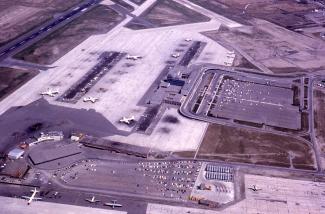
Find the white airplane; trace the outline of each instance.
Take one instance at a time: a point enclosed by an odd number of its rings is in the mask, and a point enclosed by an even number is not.
[[[121,123],[129,124],[135,120],[135,118],[136,117],[132,116],[128,118],[126,117],[124,117],[121,119],[120,120]]]
[[[32,195],[30,196],[22,196],[22,198],[23,198],[29,201],[27,203],[29,206],[33,201],[40,200],[42,199],[40,198],[35,197],[36,195],[39,191],[35,188],[32,190],[31,189]]]
[[[246,4],[242,13],[245,14],[247,9],[250,5],[251,4]]]
[[[142,59],[142,56],[131,55],[127,55],[126,58],[127,59],[131,60],[135,60]]]
[[[90,96],[88,97],[83,98],[83,102],[90,102],[94,103],[100,99],[93,97]]]
[[[94,195],[91,199],[84,199],[90,203],[95,203],[100,202],[100,200],[96,200],[95,197]]]
[[[185,41],[188,42],[192,41],[192,39],[190,38],[186,38]]]
[[[112,207],[113,210],[115,207],[122,207],[122,204],[120,204],[116,203],[116,200],[112,200],[112,203],[104,203],[105,206],[109,206]]]
[[[45,95],[52,97],[53,97],[58,94],[59,94],[59,90],[55,89],[48,88],[47,90],[40,93],[40,94],[44,96]]]
[[[172,54],[172,57],[176,58],[180,57],[180,53],[175,53],[177,54]]]

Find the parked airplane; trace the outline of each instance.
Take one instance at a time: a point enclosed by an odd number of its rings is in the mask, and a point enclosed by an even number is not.
[[[250,5],[250,3],[248,4],[246,4],[242,13],[245,14],[247,9]]]
[[[115,207],[122,207],[122,204],[115,203],[118,201],[116,200],[112,200],[112,203],[104,203],[105,206],[109,206],[112,207],[113,210]]]
[[[55,89],[48,88],[46,91],[39,93],[44,96],[45,95],[52,97],[53,97],[58,94],[59,94],[59,90]]]
[[[180,54],[178,53],[174,54],[172,54],[172,57],[176,58],[180,57]]]
[[[94,103],[98,101],[99,99],[94,97],[88,96],[90,97],[85,97],[83,100],[83,102],[90,102]]]
[[[142,56],[131,55],[127,55],[126,58],[127,59],[131,60],[135,60],[142,59]]]
[[[22,198],[23,198],[29,201],[27,203],[29,206],[33,201],[40,200],[42,199],[40,198],[35,197],[36,195],[39,191],[35,188],[32,190],[31,189],[32,195],[30,196],[22,196]]]
[[[185,41],[188,42],[192,41],[192,39],[190,38],[186,38]]]
[[[258,189],[257,190],[256,185],[252,185],[254,186],[252,187],[247,188],[255,192],[256,192],[260,190],[261,190],[263,189]]]
[[[129,124],[135,120],[135,118],[136,117],[132,116],[128,118],[126,117],[124,117],[121,119],[120,120],[121,123]]]
[[[95,203],[100,202],[100,200],[96,200],[95,197],[94,195],[91,199],[84,199],[90,203]]]

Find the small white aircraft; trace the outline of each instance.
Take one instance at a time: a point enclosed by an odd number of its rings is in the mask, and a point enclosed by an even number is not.
[[[172,57],[176,58],[180,57],[180,53],[175,53],[177,54],[172,54]]]
[[[94,195],[91,199],[84,199],[90,203],[95,203],[100,202],[100,200],[96,200],[95,197]]]
[[[88,97],[83,98],[83,102],[90,102],[94,103],[98,101],[100,99],[93,97],[90,96]]]
[[[142,56],[131,55],[127,55],[126,58],[127,59],[131,60],[135,60],[142,59]]]
[[[185,41],[188,42],[192,41],[192,39],[190,38],[186,38]]]
[[[46,91],[39,93],[44,96],[44,95],[48,96],[53,97],[58,94],[59,94],[59,90],[55,89],[48,88]]]
[[[120,120],[121,123],[129,124],[135,120],[135,118],[136,117],[132,116],[128,118],[126,117],[124,117],[121,119]]]
[[[39,198],[35,197],[38,192],[39,194],[39,192],[35,187],[32,191],[31,189],[32,195],[30,196],[23,196],[21,197],[29,201],[26,203],[29,205],[34,201],[41,200],[41,198]]]
[[[104,203],[105,206],[109,206],[112,207],[113,210],[115,207],[122,207],[122,204],[115,203],[118,201],[116,200],[112,200],[112,203]]]

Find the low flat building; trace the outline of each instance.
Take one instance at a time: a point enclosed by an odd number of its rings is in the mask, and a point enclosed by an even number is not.
[[[170,93],[169,95],[165,97],[163,101],[164,101],[164,103],[170,104],[172,105],[181,106],[181,105],[184,100],[184,96],[180,94],[176,94],[172,95]]]
[[[18,159],[20,160],[15,160],[7,161],[5,166],[0,170],[0,175],[9,176],[9,177],[18,178],[23,178],[26,174],[30,168],[26,162],[24,161],[26,160]]]
[[[84,136],[84,134],[82,133],[77,132],[73,132],[72,134],[71,132],[70,140],[75,142],[79,142]]]
[[[49,131],[51,132],[44,133],[40,133],[40,136],[37,138],[38,142],[50,140],[59,141],[63,139],[64,137],[64,135],[62,131]]]
[[[35,166],[36,165],[41,164],[49,162],[68,157],[76,155],[81,153],[82,152],[78,145],[74,143],[73,143],[60,147],[48,149],[43,149],[42,151],[34,150],[29,154],[29,157]]]
[[[14,160],[18,159],[24,155],[24,150],[17,148],[16,148],[12,150],[8,153],[8,158]]]

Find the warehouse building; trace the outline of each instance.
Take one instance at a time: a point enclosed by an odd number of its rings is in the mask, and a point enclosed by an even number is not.
[[[16,148],[12,150],[8,153],[8,158],[14,160],[18,159],[24,155],[24,150],[17,148]]]

